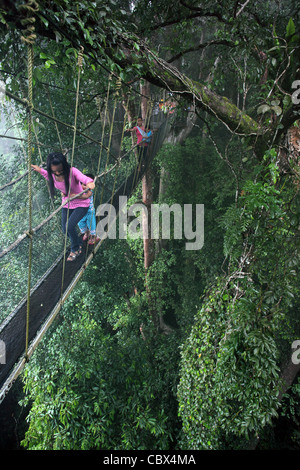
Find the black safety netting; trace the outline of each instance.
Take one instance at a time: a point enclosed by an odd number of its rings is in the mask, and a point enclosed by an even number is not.
[[[25,156],[26,142],[22,140],[1,148],[2,156],[6,151],[9,157],[7,166],[0,175],[0,191],[2,202],[7,208],[7,219],[2,221],[0,232],[0,270],[1,280],[0,301],[0,344],[2,348],[2,360],[0,356],[0,386],[3,394],[3,388],[18,361],[24,356],[26,343],[27,301],[29,262],[31,269],[28,334],[29,343],[33,339],[69,287],[95,247],[84,244],[81,255],[72,262],[65,262],[64,251],[65,241],[61,226],[60,196],[51,201],[44,178],[32,172],[32,225],[33,231],[32,240],[32,252],[29,260],[29,236],[25,233],[28,229],[28,175]],[[77,135],[74,157],[74,165],[82,171],[91,173],[98,177],[96,184],[94,202],[97,208],[99,204],[112,203],[117,215],[119,208],[119,196],[130,196],[138,184],[147,167],[158,151],[164,139],[168,122],[165,117],[152,115],[151,126],[157,128],[144,161],[139,161],[136,148],[131,147],[127,140],[118,143],[115,137],[111,146],[111,137],[107,132],[99,146],[99,122],[94,122],[98,129],[97,134],[89,128],[89,135],[94,135],[95,142],[90,142],[85,136]],[[121,111],[115,126],[115,135],[123,136],[123,115]],[[70,128],[63,134],[66,140],[71,141]],[[46,126],[46,119],[39,117],[39,126]],[[88,153],[90,160],[81,158],[84,152]],[[101,149],[101,164],[99,167],[99,153]],[[43,148],[43,155],[51,150]],[[6,187],[7,181],[14,182]]]

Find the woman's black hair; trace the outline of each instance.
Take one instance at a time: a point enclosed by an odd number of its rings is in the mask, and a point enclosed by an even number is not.
[[[62,165],[66,190],[66,195],[68,195],[69,191],[70,166],[66,159],[66,157],[61,153],[57,152],[53,152],[48,155],[47,160],[47,168],[49,183],[50,192],[52,199],[54,196],[54,186],[53,175],[51,169],[52,165],[56,166],[58,165]]]
[[[95,178],[93,174],[89,173],[85,173],[85,177],[86,176],[94,180]]]

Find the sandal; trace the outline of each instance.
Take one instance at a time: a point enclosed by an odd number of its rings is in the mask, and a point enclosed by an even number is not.
[[[79,250],[73,253],[71,252],[68,257],[67,260],[67,261],[71,262],[69,261],[74,261],[81,253],[81,248],[80,246]]]
[[[99,240],[100,242],[100,238],[95,236],[92,236],[89,240],[88,244],[91,245],[95,245],[93,244],[98,243]]]
[[[94,245],[95,243],[95,237],[93,236],[91,236],[88,242],[89,245]]]
[[[71,253],[70,253],[67,259],[68,262],[73,261],[75,260],[78,255],[79,254]]]

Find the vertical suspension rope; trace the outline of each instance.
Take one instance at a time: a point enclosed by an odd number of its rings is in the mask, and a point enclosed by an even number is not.
[[[32,227],[32,184],[31,171],[32,149],[32,121],[33,99],[33,58],[34,60],[33,46],[36,36],[34,33],[35,28],[34,27],[35,18],[33,15],[39,8],[37,2],[34,0],[30,0],[25,4],[19,7],[24,10],[27,16],[20,22],[26,27],[21,38],[23,42],[27,44],[27,56],[28,78],[28,97],[27,101],[28,133],[28,198],[29,202],[28,217],[28,230],[27,234],[29,238],[28,267],[27,299],[26,325],[25,346],[25,358],[27,361],[28,355],[29,331],[30,305],[31,277],[32,263],[32,251],[33,241],[32,234],[33,236]]]
[[[128,115],[129,104],[130,98],[130,90],[127,95],[127,100],[125,110],[123,125],[123,131],[122,135],[121,142],[123,142],[125,126]],[[127,181],[129,174],[130,166],[129,164],[126,170],[125,179],[124,194],[126,193]],[[120,157],[121,157],[120,153],[119,156]],[[130,156],[129,159],[130,161]],[[121,150],[121,147],[120,148]]]
[[[37,147],[40,160],[40,164],[42,167],[43,161],[40,146],[40,141],[39,143],[38,137],[34,124],[33,125],[33,130],[35,135],[35,139]],[[49,185],[48,181],[46,179],[46,184],[49,196],[50,201],[50,205],[51,205],[53,212],[55,209],[54,203],[51,197]]]
[[[112,138],[112,135],[115,117],[117,102],[121,85],[121,81],[122,80],[118,79],[116,85],[116,89],[112,117],[110,125],[110,128],[108,144],[106,150],[107,153],[106,158],[104,173],[104,182],[102,182],[102,187],[101,192],[100,201],[99,205],[101,205],[103,200],[106,176]],[[109,79],[109,84],[107,92],[106,102],[105,113],[102,131],[102,144],[103,142],[105,127],[106,117],[108,110],[108,102],[110,91],[112,78],[112,74],[110,74]],[[111,199],[112,200],[114,196],[115,184],[118,172],[118,169],[120,162],[118,158],[116,173],[115,174]],[[101,153],[100,152],[97,171],[98,172],[100,168]],[[111,205],[110,207],[108,219],[110,221],[111,209]],[[86,252],[86,256],[87,258],[88,245],[87,243]],[[96,200],[96,192],[94,192],[94,200]],[[103,242],[103,238],[99,243],[101,244]],[[93,250],[95,253],[95,246]],[[102,145],[101,148],[102,151]]]
[[[108,110],[108,105],[110,93],[111,81],[111,76],[110,74],[109,78],[107,91],[105,101],[105,107],[103,121],[102,129],[101,142],[98,159],[97,169],[96,171],[96,175],[94,179],[95,187],[93,197],[94,205],[96,201],[97,188],[96,183],[100,170],[101,162],[102,158],[102,154],[104,146],[104,142],[105,126]],[[96,105],[98,109],[100,118],[101,120],[101,114],[100,101],[99,97],[96,97]],[[85,261],[87,260],[88,250],[88,244],[87,242],[85,253]],[[103,191],[102,191],[100,201],[100,205],[102,202]],[[109,153],[109,149],[107,147],[106,151]],[[103,185],[103,189],[104,191],[104,187]],[[96,213],[96,209],[95,207],[95,211]]]
[[[131,192],[132,192],[138,180],[138,176],[141,170],[142,164],[142,157],[141,159],[142,152],[141,148],[138,147],[137,154],[138,158],[132,183]],[[144,125],[145,129],[147,128],[150,123],[151,115],[152,111],[153,103],[150,99],[146,97],[146,100],[148,100],[146,110],[146,114],[144,120],[145,124]],[[142,108],[142,104],[143,96],[141,99],[140,107]]]
[[[77,125],[78,107],[79,100],[80,80],[83,62],[83,53],[84,49],[82,46],[81,49],[78,53],[78,59],[77,66],[78,64],[77,84],[76,97],[75,110],[73,138],[72,149],[71,160],[70,164],[71,168],[70,170],[69,185],[68,200],[70,197],[71,186],[72,174],[72,168],[74,159],[74,155],[76,138]],[[65,268],[66,251],[67,243],[67,237],[69,217],[69,201],[67,204],[67,217],[65,233],[64,250],[63,268],[62,272],[61,293],[61,300],[62,302]]]
[[[110,127],[109,140],[108,139],[107,152],[105,165],[104,172],[105,170],[104,177],[104,181],[102,185],[102,189],[101,193],[100,204],[101,204],[103,199],[105,182],[106,176],[107,167],[109,158],[109,154],[111,142],[112,134],[112,129],[113,125],[111,123]],[[114,122],[114,118],[116,106],[116,102],[115,100],[114,105],[113,112],[112,123]],[[110,75],[109,77],[109,81],[110,83],[112,79],[112,75]],[[104,121],[104,125],[105,127],[105,123]]]
[[[96,175],[97,175],[99,174],[100,170],[102,155],[104,139],[105,128],[105,124],[108,111],[108,104],[110,92],[111,83],[111,79],[110,77],[108,84],[107,93],[105,101],[105,108],[103,121],[102,130],[101,143],[99,155],[98,160],[98,164],[96,172]],[[101,116],[100,102],[97,99],[96,103],[98,107],[99,111],[99,115]],[[98,176],[96,176],[95,181],[96,182],[97,177]]]
[[[108,145],[108,149],[110,149],[111,144],[112,134],[116,110],[120,87],[121,87],[121,82],[119,78],[116,84],[116,88],[112,118],[112,122],[110,128],[109,140]],[[110,206],[108,218],[108,226],[110,222],[110,221],[112,202],[114,195],[116,179],[117,177],[119,166],[120,161],[118,159],[118,164],[116,168],[115,176],[114,180]],[[100,203],[101,205],[102,201],[104,191],[104,187],[108,162],[109,153],[107,153],[107,157],[105,167],[104,181],[102,189],[101,201]]]
[[[121,138],[120,145],[119,157],[118,160],[115,175],[111,199],[110,206],[109,218],[108,221],[110,219],[111,209],[113,202],[115,190],[116,183],[119,170],[121,162],[120,157],[122,144],[124,136],[125,122],[126,112],[123,121],[123,125]],[[121,79],[119,79],[116,84],[115,103],[116,104],[119,97],[121,86]]]
[[[33,60],[33,47],[31,43],[28,46],[28,188],[29,208],[28,223],[29,245],[29,251],[28,276],[27,299],[27,307],[26,330],[26,338],[25,357],[27,358],[28,354],[29,332],[30,301],[31,280],[32,260],[32,248],[33,244],[32,231],[32,184],[31,171],[32,149],[32,109],[33,105],[32,98],[32,82]]]
[[[48,97],[48,99],[51,110],[52,115],[55,120],[55,116],[53,107],[51,97],[49,90],[49,85],[45,85],[46,90]],[[64,153],[64,151],[60,134],[57,122],[56,123],[56,119],[54,122],[58,138],[60,146],[61,152]]]
[[[117,101],[120,93],[121,85],[121,79],[119,78],[116,83],[116,88],[114,106],[112,121],[110,125],[110,130],[108,147],[106,148],[107,152],[107,156],[104,173],[104,179],[105,179],[107,171],[106,171],[108,163],[110,145],[111,145],[112,132],[114,123],[115,113]],[[112,75],[110,75],[109,80],[106,99],[105,100],[105,110],[103,123],[102,130],[102,138],[101,140],[102,144],[100,148],[100,152],[98,161],[97,174],[96,179],[95,177],[94,182],[96,182],[98,178],[98,174],[100,170],[100,165],[102,153],[104,136],[105,128],[106,117],[108,110],[108,102],[109,98]],[[121,149],[124,137],[125,128],[127,112],[126,110],[123,121],[122,133],[121,138],[119,156],[116,165],[116,169],[111,197],[111,206],[113,203],[116,183],[119,169],[121,162]],[[102,203],[103,197],[105,184],[102,182],[102,190],[100,200],[100,206]],[[100,106],[100,101],[98,97],[96,97],[96,104],[100,114],[101,113]],[[97,185],[94,191],[94,203],[96,200]],[[86,249],[86,260],[88,253],[88,243]],[[98,244],[101,245],[104,239],[101,239]],[[109,216],[109,221],[110,219],[111,209],[110,207]],[[95,245],[92,250],[95,254]],[[128,96],[128,102],[129,100],[129,94]],[[91,224],[89,230],[89,232],[91,228]]]

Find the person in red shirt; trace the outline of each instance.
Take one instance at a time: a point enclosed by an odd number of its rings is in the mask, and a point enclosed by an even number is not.
[[[136,132],[137,142],[139,149],[139,162],[141,162],[145,160],[149,144],[146,140],[142,133],[143,132],[148,132],[143,125],[143,122],[142,117],[138,117],[137,121],[137,125],[129,129],[130,132]]]

